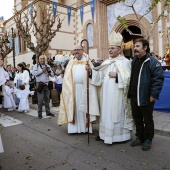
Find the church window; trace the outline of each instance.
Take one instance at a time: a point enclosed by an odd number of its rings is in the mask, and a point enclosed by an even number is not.
[[[87,38],[89,43],[89,47],[92,47],[93,45],[93,36],[94,38],[93,33],[93,28],[92,24],[88,24],[87,27]]]

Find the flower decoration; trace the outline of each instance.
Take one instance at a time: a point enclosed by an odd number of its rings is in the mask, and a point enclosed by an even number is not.
[[[166,60],[170,60],[170,54],[165,54],[165,58]]]
[[[164,57],[164,60],[170,61],[170,48],[169,43],[166,47],[166,53]]]

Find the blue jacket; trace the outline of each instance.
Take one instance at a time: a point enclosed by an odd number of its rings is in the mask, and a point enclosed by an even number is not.
[[[146,58],[142,65],[139,73],[137,89],[137,96],[138,106],[142,106],[149,105],[150,103],[150,97],[152,97],[158,99],[159,97],[159,93],[161,92],[163,84],[164,79],[164,75],[162,67],[159,61],[154,58],[148,54],[147,54]],[[134,64],[137,59],[137,56],[134,56],[132,63],[132,70],[130,71],[134,72],[133,71]],[[131,79],[130,81],[130,87],[131,85]],[[131,96],[129,95],[128,95],[129,97]]]

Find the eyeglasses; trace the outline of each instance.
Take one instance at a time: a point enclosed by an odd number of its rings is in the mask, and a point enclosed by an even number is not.
[[[114,50],[119,48],[111,47],[107,49],[110,50]]]
[[[74,49],[74,51],[80,51],[84,49],[82,49]]]

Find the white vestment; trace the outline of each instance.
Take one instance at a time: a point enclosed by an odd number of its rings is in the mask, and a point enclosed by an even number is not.
[[[29,94],[33,95],[34,93],[34,92],[27,89],[21,90],[16,88],[15,87],[14,92],[16,95],[20,100],[18,108],[18,111],[25,111],[26,109],[26,111],[30,109],[29,105],[29,101],[28,98]]]
[[[87,72],[85,69],[86,62],[86,58],[84,55],[80,60],[74,59],[69,62],[66,69],[64,76],[61,97],[59,113],[58,120],[58,124],[61,124],[68,123],[68,133],[83,133],[87,132],[87,120],[86,116],[87,110],[87,87],[86,89],[87,81]],[[97,98],[97,92],[94,87],[94,86],[90,85],[89,90],[90,91],[89,96],[89,106],[90,122],[94,121],[96,120],[96,116],[99,116],[99,110]],[[89,133],[90,132],[92,132],[92,128],[90,123]]]
[[[5,71],[3,67],[0,67],[0,86],[4,84],[6,81],[7,80],[9,80],[9,76],[7,72]],[[0,153],[3,153],[4,151],[2,143],[1,134],[0,136]]]
[[[16,74],[14,79],[14,83],[17,84],[17,81],[20,80],[21,80],[21,84],[24,84],[25,82],[25,89],[29,90],[29,86],[30,88],[29,83],[29,78],[30,80],[29,72],[26,70],[24,70],[23,73],[20,72]]]
[[[5,71],[3,67],[0,67],[0,86],[4,84],[6,81],[7,80],[9,80],[9,76],[7,72]]]
[[[102,140],[104,140],[104,143],[108,144],[112,144],[114,142],[119,142],[129,140],[131,137],[130,130],[132,130],[132,120],[128,121],[130,122],[125,122],[126,117],[128,112],[126,111],[127,107],[127,91],[129,83],[131,67],[131,64],[129,60],[122,56],[118,56],[117,58],[111,59],[111,58],[105,61],[102,65],[97,68],[93,68],[96,70],[92,70],[92,79],[91,83],[97,86],[101,86],[100,97],[100,104],[101,114],[99,128],[99,135]],[[110,78],[109,76],[109,72],[117,72],[118,76],[118,83],[116,82],[116,78]]]
[[[12,92],[13,94],[13,88],[12,90],[9,86],[5,85],[4,88],[4,92],[3,90],[4,94],[4,108],[16,108],[15,102],[13,96]]]
[[[79,64],[73,66],[73,72],[74,86],[75,102],[75,124],[69,123],[68,126],[68,133],[78,133],[87,132],[88,129],[86,127],[86,112],[83,112],[79,110],[80,105],[82,100],[83,94],[83,78],[85,70],[85,65]],[[89,132],[92,133],[91,123],[90,122],[90,127]]]

